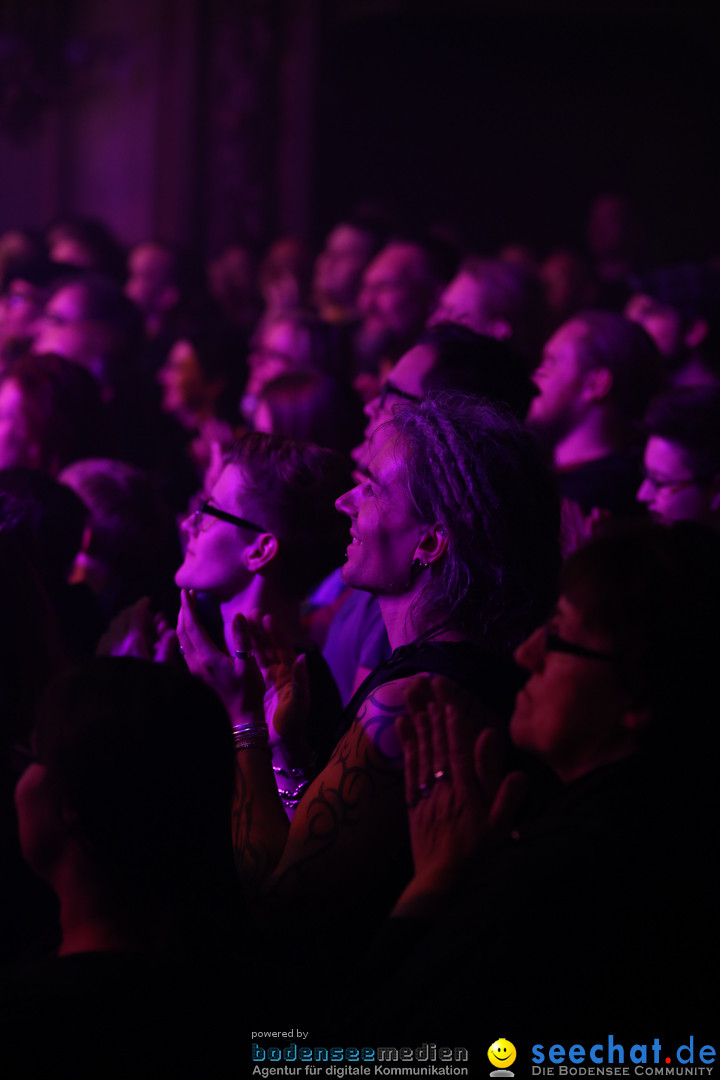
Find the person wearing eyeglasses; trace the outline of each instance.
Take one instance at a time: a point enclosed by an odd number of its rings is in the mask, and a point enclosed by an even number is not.
[[[652,403],[647,415],[645,425],[648,437],[644,453],[644,477],[637,493],[638,501],[646,505],[653,519],[667,524],[676,521],[695,521],[720,531],[720,386],[700,386],[679,389],[658,398]]]
[[[183,562],[174,577],[185,604],[196,610],[197,594],[203,594],[220,616],[222,645],[229,663],[235,655],[235,617],[271,620],[294,647],[294,655],[305,653],[310,697],[313,702],[315,724],[309,733],[310,744],[322,765],[335,743],[335,725],[341,712],[341,702],[326,664],[301,625],[301,602],[321,579],[342,563],[348,537],[348,524],[335,510],[334,501],[349,484],[349,465],[335,452],[273,435],[251,432],[236,441],[211,492],[183,522],[187,545]],[[300,781],[289,776],[279,786],[287,795],[286,806],[292,809],[299,800]],[[179,631],[182,640],[183,613],[181,609]]]
[[[643,1030],[657,1032],[665,1048],[674,1033],[693,1029],[697,1043],[712,1041],[717,1009],[707,983],[718,962],[717,911],[717,657],[720,646],[720,540],[711,531],[687,522],[668,527],[642,521],[620,534],[595,539],[569,556],[563,568],[556,611],[514,654],[530,675],[516,702],[509,729],[514,746],[549,769],[557,784],[541,803],[528,797],[534,788],[525,775],[503,769],[494,732],[475,733],[466,705],[448,686],[419,681],[408,695],[407,714],[399,723],[415,872],[363,966],[369,981],[358,978],[356,1007],[347,1022],[371,1041],[410,1045],[429,1036],[447,1046],[475,1046],[485,1054],[489,1032],[505,1030],[548,1047],[565,1030],[580,1044],[588,1032],[596,1043],[609,1031],[628,1048]]]

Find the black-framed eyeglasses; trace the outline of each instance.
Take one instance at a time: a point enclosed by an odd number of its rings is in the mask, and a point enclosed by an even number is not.
[[[618,654],[593,649],[565,640],[546,627],[544,633],[545,651],[563,653],[583,658],[611,662],[619,659]]]
[[[423,399],[420,396],[409,393],[399,388],[388,379],[383,385],[380,392],[379,403],[380,410],[384,407],[387,397],[392,394],[404,400],[410,401],[414,403],[421,403]]]
[[[270,531],[261,526],[256,524],[236,515],[232,514],[214,506],[207,500],[203,500],[195,510],[193,514],[193,523],[196,529],[201,531],[201,525],[202,517],[206,515],[221,520],[239,527],[246,528],[259,533]]]
[[[643,482],[649,484],[654,491],[665,490],[672,492],[678,492],[694,485],[701,485],[709,482],[712,477],[701,475],[682,478],[674,480],[658,478],[647,473],[643,475]]]

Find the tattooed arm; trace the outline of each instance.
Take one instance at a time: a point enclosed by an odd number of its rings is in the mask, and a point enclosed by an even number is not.
[[[389,889],[385,903],[388,911],[397,893],[394,882],[409,848],[403,784],[403,750],[395,730],[396,718],[405,711],[404,694],[412,679],[402,679],[379,687],[364,701],[352,725],[335,750],[327,766],[312,783],[296,811],[281,859],[269,883],[268,900],[300,920],[324,907],[331,911],[351,897]]]

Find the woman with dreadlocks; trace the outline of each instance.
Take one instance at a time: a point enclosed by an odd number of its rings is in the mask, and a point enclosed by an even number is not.
[[[284,925],[300,925],[305,942],[317,927],[327,934],[352,921],[357,941],[373,930],[412,873],[403,794],[403,755],[394,724],[405,709],[405,695],[416,674],[440,674],[465,687],[479,704],[479,723],[507,725],[520,679],[511,652],[548,615],[559,567],[559,514],[553,487],[532,440],[515,419],[491,405],[461,394],[401,405],[374,438],[367,479],[337,500],[336,507],[351,519],[351,538],[342,577],[347,584],[377,595],[393,651],[389,660],[371,673],[344,711],[344,730],[327,766],[309,782],[290,826],[277,797],[267,748],[268,736],[261,705],[263,688],[252,650],[265,674],[283,669],[281,657],[268,647],[266,634],[240,619],[235,625],[235,660],[219,665],[185,598],[180,640],[191,668],[200,674],[210,671],[232,717],[237,751],[238,785],[233,827],[238,867],[245,880],[262,892],[266,903],[280,908]],[[443,777],[427,776],[421,794]],[[292,701],[286,669],[286,693],[278,698]]]

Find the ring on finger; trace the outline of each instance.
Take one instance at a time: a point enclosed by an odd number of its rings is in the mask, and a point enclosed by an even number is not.
[[[448,781],[449,778],[446,772],[442,769],[439,769],[434,772],[434,781]]]

